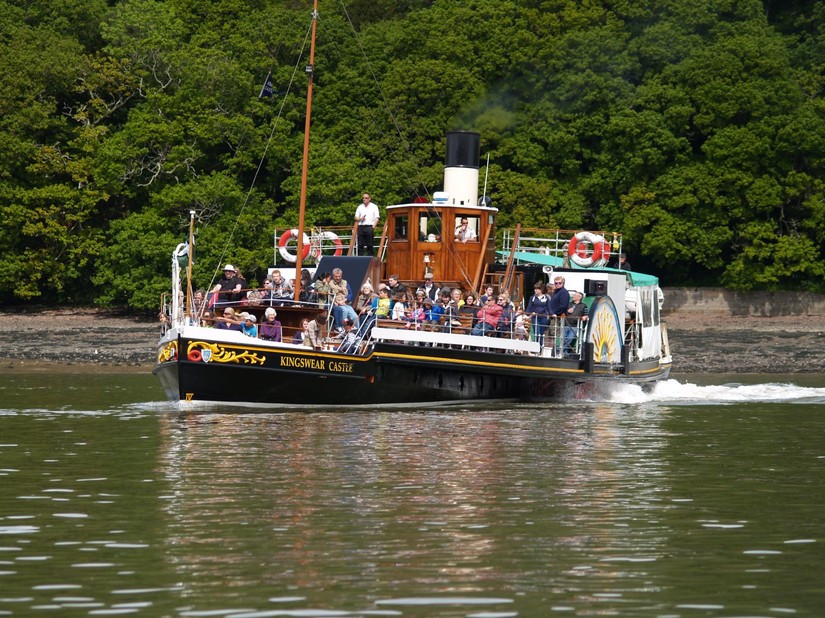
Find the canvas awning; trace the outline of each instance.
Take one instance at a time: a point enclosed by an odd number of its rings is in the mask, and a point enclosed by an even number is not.
[[[515,263],[527,263],[536,264],[544,266],[552,266],[554,269],[563,267],[563,259],[559,257],[540,253],[530,252],[515,252],[514,257]],[[652,275],[631,271],[620,270],[613,268],[604,267],[597,269],[608,272],[624,274],[629,277],[631,285],[641,287],[658,285],[658,278]],[[569,268],[573,270],[590,270],[571,263]],[[497,251],[496,254],[505,258],[509,258],[510,253],[503,251]]]

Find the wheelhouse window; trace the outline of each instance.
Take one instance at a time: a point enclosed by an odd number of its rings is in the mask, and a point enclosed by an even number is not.
[[[426,242],[440,242],[442,239],[442,219],[441,212],[435,211],[426,211],[419,214],[419,240]]]
[[[455,217],[454,230],[455,239],[460,242],[478,242],[480,225],[480,218],[476,215],[459,215]]]
[[[393,240],[408,240],[408,215],[399,215],[394,218],[393,235]]]

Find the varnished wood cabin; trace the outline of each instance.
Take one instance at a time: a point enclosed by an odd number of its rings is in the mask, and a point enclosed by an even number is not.
[[[443,191],[434,193],[432,203],[417,202],[390,206],[386,208],[386,259],[384,265],[384,279],[398,273],[400,280],[421,281],[426,273],[432,272],[435,281],[454,283],[465,289],[477,289],[483,277],[485,266],[493,262],[495,255],[495,217],[497,210],[478,198],[480,135],[474,132],[454,131],[447,133],[447,151]],[[455,235],[465,217],[468,223],[471,239],[463,241]]]

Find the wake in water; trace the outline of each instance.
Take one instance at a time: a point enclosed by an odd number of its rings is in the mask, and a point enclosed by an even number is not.
[[[645,387],[638,385],[617,384],[607,385],[601,393],[593,397],[594,400],[631,404],[646,403],[691,404],[700,403],[704,405],[738,403],[793,403],[810,404],[825,403],[825,388],[815,388],[798,386],[790,383],[730,384],[701,386],[691,383],[682,383],[676,380],[670,379]]]

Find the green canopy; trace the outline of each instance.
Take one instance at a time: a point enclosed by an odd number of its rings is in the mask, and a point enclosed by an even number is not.
[[[563,268],[563,259],[557,256],[547,255],[539,253],[529,252],[515,252],[514,257],[515,261],[519,263],[529,263],[556,268]],[[613,268],[603,267],[595,270],[621,274],[624,274],[629,277],[631,285],[641,287],[658,285],[658,278],[654,276],[637,272],[621,270]],[[568,267],[573,270],[590,270],[571,263]],[[509,252],[501,251],[497,251],[496,254],[509,259]]]

